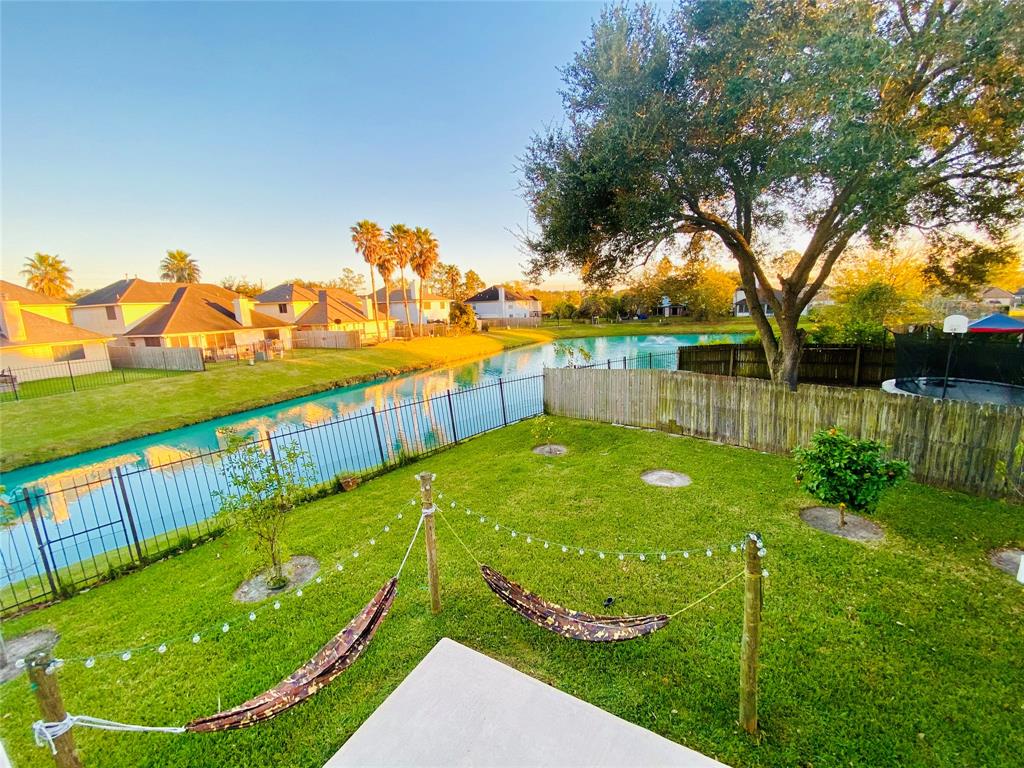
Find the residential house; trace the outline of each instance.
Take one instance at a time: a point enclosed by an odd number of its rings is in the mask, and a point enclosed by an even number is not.
[[[293,283],[286,283],[274,287],[255,297],[255,309],[262,313],[294,324],[298,330],[334,330],[359,332],[362,339],[376,340],[377,324],[373,299],[369,296],[361,297],[339,288],[312,289]],[[394,321],[381,317],[381,335],[387,337],[388,325],[394,326]]]
[[[1014,293],[995,286],[989,286],[980,292],[979,299],[980,303],[988,307],[994,308],[1000,311],[1007,311],[1016,304],[1016,297]]]
[[[523,294],[501,285],[495,285],[487,288],[466,300],[466,303],[472,306],[477,317],[483,320],[505,318],[540,318],[542,312],[541,303],[535,296]]]
[[[71,310],[73,319],[84,327],[115,336],[114,343],[150,347],[192,347],[207,350],[210,357],[225,353],[228,357],[262,344],[263,351],[291,347],[292,323],[254,311],[252,299],[216,285],[200,283],[156,283],[137,279],[122,280],[83,297]]]
[[[17,382],[75,374],[96,373],[111,370],[106,344],[112,337],[70,324],[68,317],[70,302],[52,298],[6,281],[0,281],[0,369],[11,372],[3,380],[4,386],[11,386]]]
[[[419,323],[419,297],[418,280],[408,280],[405,295],[408,300],[408,318],[401,288],[393,288],[390,292],[390,317],[398,322],[415,325]],[[438,322],[448,322],[450,310],[451,300],[434,293],[428,289],[424,289],[423,298],[423,318],[425,323]],[[384,317],[387,312],[387,293],[385,288],[380,288],[374,295],[378,312]]]
[[[749,317],[751,313],[747,297],[743,288],[739,286],[734,293],[734,316],[739,317]],[[806,315],[815,307],[832,305],[836,302],[830,296],[829,288],[823,287],[811,300],[801,313],[801,315]],[[765,288],[758,286],[758,293],[759,300],[766,316],[773,316],[774,311],[769,301],[769,294]],[[782,298],[782,291],[774,288],[774,294],[780,302]]]

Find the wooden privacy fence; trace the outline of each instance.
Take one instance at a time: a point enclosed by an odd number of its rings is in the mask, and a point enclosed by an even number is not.
[[[909,462],[915,479],[932,485],[994,496],[1004,494],[1004,484],[994,471],[998,460],[1010,460],[1024,425],[1024,408],[894,395],[879,390],[803,385],[796,391],[769,381],[697,374],[683,371],[645,370],[545,369],[544,376],[544,405],[547,413],[574,418],[652,428],[784,455],[809,440],[816,430],[837,424],[856,437],[880,440],[890,446],[893,455]]]
[[[205,371],[202,350],[197,348],[141,347],[114,345],[107,345],[112,368],[117,369],[139,368],[181,371]]]
[[[895,375],[895,348],[891,346],[862,346],[806,345],[803,351],[798,371],[798,378],[802,382],[857,386],[878,386]],[[734,344],[679,347],[678,369],[699,373],[765,379],[771,379],[764,348],[760,345]]]
[[[306,331],[296,331],[293,336],[293,347],[298,348],[354,349],[361,348],[361,336],[359,331],[304,330]]]
[[[483,330],[484,326],[495,329],[504,328],[530,328],[539,327],[543,320],[539,317],[519,317],[505,318],[481,317],[477,316],[477,330]]]

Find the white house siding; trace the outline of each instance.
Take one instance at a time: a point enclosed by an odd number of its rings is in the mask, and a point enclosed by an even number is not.
[[[19,347],[8,347],[0,348],[0,369],[11,369],[19,381],[28,381],[65,376],[69,375],[68,362],[55,362],[53,354],[53,348],[75,343],[62,343],[53,345],[48,344]],[[87,341],[81,343],[85,355],[84,359],[70,361],[70,370],[75,376],[112,370],[105,342],[101,341]]]
[[[289,323],[293,323],[315,303],[308,301],[290,301],[288,302],[262,302],[254,304],[254,310],[271,317]],[[285,311],[281,312],[282,304]]]
[[[107,335],[120,335],[151,313],[165,306],[167,302],[160,303],[105,305],[94,305],[76,306],[71,308],[72,324],[90,330]],[[109,320],[107,313],[107,306],[113,307],[115,318]]]
[[[504,301],[483,301],[481,302],[470,302],[478,318],[482,319],[497,318],[526,318],[540,315],[540,302]]]

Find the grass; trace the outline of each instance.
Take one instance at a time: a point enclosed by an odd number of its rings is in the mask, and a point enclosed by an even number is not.
[[[47,461],[137,437],[179,427],[348,384],[497,353],[508,348],[549,340],[549,334],[525,329],[492,332],[464,337],[416,339],[410,342],[393,342],[358,350],[300,350],[291,358],[254,365],[219,364],[204,372],[142,381],[0,405],[0,415],[4,428],[0,437],[0,472]]]
[[[615,323],[606,322],[596,325],[566,321],[545,320],[539,329],[557,338],[575,338],[597,336],[618,336],[660,334],[719,333],[755,333],[755,326],[749,318],[728,317],[716,320],[698,321],[688,318],[667,318]]]
[[[290,673],[351,618],[394,571],[415,524],[415,471],[435,471],[443,512],[479,557],[538,593],[566,605],[600,613],[605,596],[615,596],[614,612],[675,611],[740,571],[737,556],[600,561],[589,547],[648,549],[719,546],[759,528],[768,549],[762,656],[761,741],[750,740],[736,726],[742,593],[738,582],[647,638],[603,647],[565,640],[524,621],[492,596],[442,520],[437,522],[443,611],[437,618],[429,613],[422,542],[412,551],[394,608],[364,656],[329,687],[288,713],[248,730],[208,735],[143,735],[80,731],[75,734],[86,764],[110,766],[166,765],[321,766],[442,636],[451,637],[606,710],[736,766],[999,766],[1017,764],[1024,748],[1022,587],[985,563],[987,549],[1024,540],[1024,520],[1017,506],[909,484],[889,493],[876,516],[888,533],[882,544],[868,547],[814,531],[799,521],[798,509],[812,501],[793,483],[791,460],[685,438],[553,418],[551,436],[571,449],[565,458],[540,457],[528,451],[539,439],[537,421],[494,432],[338,495],[296,508],[289,533],[290,549],[320,557],[326,579],[248,622],[230,593],[255,567],[243,536],[236,532],[56,605],[6,623],[6,637],[46,625],[61,633],[57,654],[69,658],[179,638],[165,655],[139,651],[130,662],[104,658],[91,671],[72,661],[58,674],[68,711],[151,725],[175,725],[247,699]],[[32,744],[29,725],[38,715],[24,676],[0,689],[7,713],[0,727],[16,765],[50,766],[50,754]],[[695,480],[689,489],[658,489],[640,483],[640,471],[662,467],[683,470]],[[541,547],[492,528],[495,517],[507,526],[589,548],[584,556]],[[197,646],[183,640],[199,627],[214,628]],[[363,543],[387,523],[393,528],[371,547]],[[446,506],[453,499],[475,510],[472,516]],[[336,557],[348,557],[342,574],[331,569]],[[226,635],[216,629],[227,617],[233,629]]]
[[[69,376],[57,377],[19,382],[17,395],[12,391],[0,392],[0,402],[8,402],[70,393],[109,386],[117,386],[134,381],[185,375],[184,372],[153,369],[114,369],[114,370],[85,374],[75,374],[73,378]]]

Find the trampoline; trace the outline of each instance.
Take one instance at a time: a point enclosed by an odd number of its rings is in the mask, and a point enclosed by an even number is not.
[[[946,334],[929,325],[912,333],[895,334],[896,344],[895,378],[882,383],[883,390],[896,394],[1024,407],[1024,322],[997,313],[968,324],[967,334]]]

